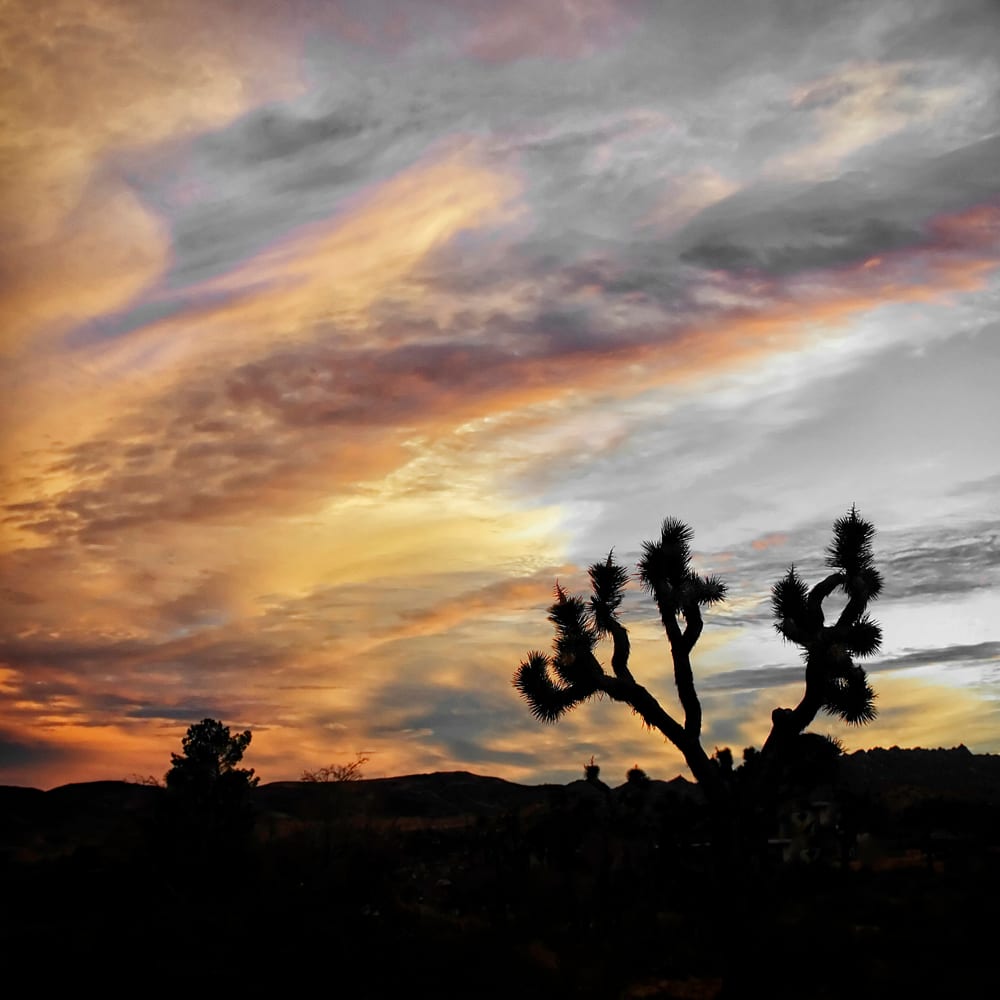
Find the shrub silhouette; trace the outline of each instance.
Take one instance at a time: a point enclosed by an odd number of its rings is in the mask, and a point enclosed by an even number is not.
[[[307,769],[303,770],[300,780],[304,782],[317,783],[341,783],[362,780],[363,776],[362,767],[371,760],[367,755],[358,754],[354,760],[341,764],[333,764],[311,771]]]
[[[311,815],[320,821],[315,845],[319,850],[324,871],[329,871],[332,863],[338,854],[357,847],[358,837],[368,837],[369,830],[363,834],[351,829],[352,816],[357,821],[364,813],[364,799],[360,796],[347,795],[351,785],[363,781],[363,766],[370,761],[370,757],[359,752],[353,760],[343,763],[335,763],[313,770],[303,769],[300,781],[322,786],[321,793],[313,799],[315,812]]]
[[[641,787],[647,785],[650,779],[644,770],[636,764],[626,772],[626,781],[628,785]]]
[[[556,631],[552,655],[532,650],[514,673],[513,683],[536,719],[550,723],[594,696],[605,696],[630,706],[650,728],[658,729],[683,755],[688,767],[717,811],[731,814],[739,799],[754,792],[733,780],[732,754],[727,749],[710,758],[701,744],[702,708],[695,686],[691,655],[703,631],[703,610],[725,600],[727,586],[716,576],[701,576],[692,567],[692,529],[678,519],[665,519],[658,540],[644,542],[637,577],[654,600],[671,649],[674,682],[684,715],[682,722],[664,709],[655,696],[633,678],[629,665],[630,639],[619,613],[630,574],[611,555],[589,567],[591,594],[588,600],[568,594],[557,582],[548,616]],[[873,655],[881,645],[881,628],[866,613],[869,602],[877,598],[883,583],[872,552],[874,529],[854,508],[833,523],[833,538],[826,551],[826,565],[833,571],[810,589],[793,567],[772,587],[771,606],[776,630],[784,639],[799,646],[805,659],[805,687],[795,708],[777,707],[772,714],[772,729],[755,759],[755,782],[767,782],[782,760],[794,755],[798,737],[822,710],[858,726],[875,719],[875,695],[858,660]],[[846,605],[829,625],[822,604],[838,589],[846,595]],[[595,654],[600,641],[611,639],[610,671],[606,670]]]

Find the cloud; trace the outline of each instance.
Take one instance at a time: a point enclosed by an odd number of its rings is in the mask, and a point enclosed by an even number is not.
[[[790,346],[803,337],[803,321],[824,322],[876,303],[821,286],[802,297],[816,297],[810,317],[808,300],[785,305],[778,297],[755,313],[740,309],[724,310],[701,329],[678,328],[667,338],[643,326],[624,337],[600,337],[596,320],[582,312],[580,324],[493,317],[487,340],[473,334],[464,340],[461,322],[431,332],[387,329],[373,348],[348,338],[317,341],[273,352],[228,371],[198,370],[199,380],[170,390],[119,419],[117,433],[68,448],[44,473],[57,486],[45,500],[15,501],[7,509],[8,521],[53,544],[75,538],[88,546],[123,545],[130,532],[171,523],[217,525],[244,512],[314,511],[331,490],[348,495],[363,492],[363,484],[407,468],[431,442],[448,442],[463,423],[530,407],[608,391],[608,371],[630,371],[629,393],[642,386],[695,382],[719,369],[733,371]],[[935,248],[927,260],[974,258],[994,237],[991,211],[964,213],[934,222]],[[428,481],[455,487],[455,465],[446,464]],[[446,459],[474,469],[476,460],[460,452]],[[896,290],[896,295],[926,295],[926,285]],[[487,433],[478,437],[488,448],[484,470],[487,476],[493,449]],[[870,282],[863,269],[857,272],[859,284]],[[557,469],[547,454],[550,475]]]
[[[363,323],[371,306],[402,282],[426,255],[464,230],[496,224],[510,215],[517,192],[517,180],[489,169],[479,161],[474,144],[457,140],[442,149],[432,149],[420,160],[388,179],[368,186],[326,218],[283,234],[275,243],[233,269],[184,291],[190,307],[178,315],[119,336],[96,355],[106,370],[134,364],[168,363],[220,355],[238,344],[241,357],[248,360],[255,347],[273,347],[289,339],[308,342],[317,329],[355,329]],[[192,332],[209,326],[215,335],[208,344]]]
[[[995,701],[984,700],[974,693],[918,678],[883,672],[876,678],[878,716],[874,722],[862,727],[852,726],[821,713],[809,727],[811,731],[834,736],[841,740],[849,751],[874,746],[941,747],[963,742],[974,752],[991,752],[997,720],[997,706]],[[794,705],[801,696],[801,682],[781,686],[766,687],[756,692],[748,692],[742,704],[741,721],[737,723],[730,695],[723,703],[731,714],[724,721],[725,730],[736,736],[728,742],[735,747],[751,745],[760,747],[769,732],[771,710],[777,705]]]
[[[953,664],[964,667],[995,662],[1000,658],[1000,642],[988,641],[980,643],[916,650],[890,657],[873,659],[862,663],[868,673],[877,674],[921,667]],[[758,667],[746,667],[735,670],[717,672],[701,681],[700,687],[707,691],[747,691],[786,686],[795,683],[805,683],[802,663],[792,666],[775,664]]]
[[[623,6],[615,0],[581,0],[555,5],[539,5],[527,0],[517,0],[498,9],[495,5],[479,1],[472,4],[462,3],[458,6],[463,12],[474,11],[474,21],[462,42],[464,50],[471,55],[490,63],[506,63],[527,57],[544,58],[578,58],[612,41],[617,33],[631,25]]]
[[[849,173],[821,184],[795,185],[767,181],[745,188],[698,215],[678,237],[682,244],[681,259],[710,269],[749,270],[767,275],[790,275],[804,270],[852,267],[880,257],[883,262],[939,252],[951,245],[941,227],[957,226],[967,247],[989,247],[991,238],[975,219],[982,217],[984,227],[995,208],[996,186],[990,165],[1000,153],[1000,138],[990,137],[940,156]],[[959,190],[947,180],[961,170],[969,180]]]
[[[992,496],[1000,486],[1000,473],[975,479],[957,484],[951,490],[952,494],[960,496],[969,495],[983,495]],[[995,330],[1000,333],[1000,325]]]
[[[35,532],[58,533],[73,524],[109,532],[163,517],[183,519],[216,513],[231,495],[259,497],[272,488],[287,496],[303,452],[292,459],[288,433],[319,433],[337,421],[337,395],[345,396],[343,417],[352,434],[323,441],[315,459],[327,475],[333,461],[359,479],[370,478],[400,463],[400,440],[375,443],[376,430],[360,431],[359,422],[378,410],[379,379],[395,377],[404,396],[427,397],[432,385],[411,379],[404,369],[377,371],[377,351],[356,341],[366,310],[404,277],[434,246],[504,210],[513,190],[509,182],[471,163],[468,149],[437,156],[372,191],[350,211],[325,226],[300,233],[253,262],[210,283],[200,294],[210,294],[209,303],[94,346],[79,358],[88,370],[79,394],[70,393],[59,413],[38,404],[53,392],[51,372],[17,390],[11,406],[40,416],[19,422],[18,432],[3,443],[12,462],[21,465],[19,502],[37,502],[38,490],[25,490],[25,463],[57,424],[63,441],[76,430],[77,441],[65,445],[63,460],[36,471],[52,483],[74,481],[76,486],[33,523]],[[163,433],[166,427],[195,428],[195,440],[179,444]],[[340,336],[332,342],[312,341],[318,324],[338,329]],[[101,474],[118,479],[119,500],[93,482]],[[229,378],[218,366],[236,349],[243,362]],[[114,436],[105,438],[108,399],[115,399]],[[290,336],[307,341],[302,356],[280,346]],[[398,367],[411,361],[402,347],[394,360]],[[233,404],[244,416],[238,422],[225,415]],[[201,487],[180,482],[185,473],[199,478]],[[78,409],[71,424],[59,419],[71,408]],[[173,498],[161,486],[174,483]],[[269,365],[253,360],[263,353]]]
[[[936,526],[899,538],[883,559],[885,577],[891,581],[891,594],[896,600],[928,595],[953,595],[997,587],[1000,582],[1000,547],[998,543],[1000,523],[994,521],[955,526]]]
[[[808,115],[811,120],[806,128],[813,133],[811,141],[774,158],[773,168],[799,176],[834,175],[853,154],[904,129],[919,128],[951,111],[979,87],[978,76],[957,83],[952,73],[940,79],[926,65],[882,62],[862,62],[840,68],[831,76],[810,82],[793,93],[791,101],[792,112]]]
[[[930,3],[919,10],[919,16],[900,17],[886,34],[886,55],[893,59],[923,58],[930,52],[960,60],[966,64],[978,64],[995,69],[994,51],[988,40],[994,29],[1000,26],[1000,12],[990,0],[956,0],[946,4]]]
[[[995,663],[1000,659],[1000,642],[988,641],[979,643],[910,651],[896,656],[876,661],[870,669],[878,671],[898,670],[921,667],[954,664],[962,666]]]
[[[0,349],[12,349],[54,326],[61,329],[121,307],[154,282],[165,269],[170,249],[162,225],[147,211],[127,188],[112,183],[90,187],[77,210],[66,214],[58,240],[40,245],[7,245],[0,260],[0,266],[11,277],[1,316],[6,332]]]
[[[289,93],[297,86],[291,66],[258,33],[261,21],[252,26],[223,8],[186,17],[177,5],[155,4],[139,12],[127,3],[58,1],[41,12],[35,4],[16,2],[6,7],[3,48],[20,54],[8,69],[5,89],[20,96],[9,106],[1,151],[7,168],[0,220],[5,236],[2,262],[7,288],[3,353],[18,353],[40,336],[125,304],[164,268],[167,250],[161,225],[137,199],[115,162],[116,155],[133,147],[151,145],[232,119],[263,93]],[[224,51],[216,45],[220,32],[230,40]]]
[[[677,230],[712,206],[735,194],[741,186],[737,182],[727,179],[712,167],[702,167],[685,174],[670,178],[656,205],[650,214],[649,222],[669,230]]]
[[[886,675],[880,678],[879,716],[866,738],[880,746],[947,747],[962,743],[975,752],[988,752],[999,721],[997,700],[983,699],[973,692],[907,677]],[[848,734],[851,745],[857,745],[858,734]]]
[[[783,533],[770,533],[753,540],[751,544],[755,550],[762,551],[775,547],[782,547],[786,545],[789,540],[788,535]]]
[[[547,567],[526,577],[500,580],[467,592],[427,608],[403,613],[401,622],[387,637],[389,641],[402,637],[431,635],[449,630],[468,621],[480,622],[484,619],[548,607],[552,600],[554,581],[573,572],[575,567],[565,566],[559,567]]]
[[[16,777],[28,770],[42,765],[47,766],[63,763],[72,753],[67,748],[58,744],[39,740],[24,740],[10,737],[8,733],[4,732],[0,734],[0,775]]]

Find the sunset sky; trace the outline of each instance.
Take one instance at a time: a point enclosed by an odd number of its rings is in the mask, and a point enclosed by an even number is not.
[[[795,704],[802,663],[769,622],[768,590],[792,562],[809,581],[819,577],[832,522],[853,504],[876,525],[884,649],[869,665],[881,715],[862,730],[819,717],[813,729],[841,735],[849,750],[890,744],[1000,749],[1000,6],[993,0],[211,0],[1,0],[0,411],[4,515],[0,524],[0,783],[35,785],[163,773],[187,726],[208,715],[254,735],[245,762],[270,782],[366,753],[368,776],[461,768],[523,782],[574,779],[592,754],[614,785],[635,762],[658,779],[684,771],[681,757],[620,704],[592,702],[553,727],[535,723],[510,683],[520,658],[552,641],[545,615],[555,581],[581,590],[588,565],[610,551],[629,566],[668,514],[694,527],[697,567],[726,579],[731,599],[710,612],[694,661],[705,708],[705,746],[760,744],[773,706]],[[626,611],[636,676],[673,707],[668,648],[649,601],[634,585]]]

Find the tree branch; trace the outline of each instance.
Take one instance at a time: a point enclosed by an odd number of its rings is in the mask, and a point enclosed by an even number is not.
[[[705,791],[717,799],[726,793],[719,771],[705,753],[696,734],[691,733],[663,708],[655,697],[642,685],[606,675],[598,688],[614,700],[626,703],[640,716],[647,725],[658,730],[681,752],[693,775]]]
[[[814,615],[818,615],[821,622],[823,618],[822,609],[822,603],[844,580],[843,574],[835,573],[816,584],[809,593],[808,602],[809,611]]]
[[[694,684],[692,669],[684,634],[681,630],[676,617],[666,601],[660,601],[657,593],[657,603],[660,610],[660,616],[670,643],[675,685],[685,714],[684,729],[687,734],[696,738],[700,735],[702,721],[702,710]]]
[[[616,620],[610,621],[608,627],[613,639],[613,652],[611,664],[615,677],[628,682],[635,683],[634,678],[629,669],[628,664],[630,653],[630,641],[627,628]]]
[[[840,638],[846,629],[857,621],[864,613],[868,604],[868,597],[851,596],[841,613],[834,627],[836,633]]]
[[[786,639],[796,644],[804,647],[808,646],[811,638],[808,632],[794,621],[789,619],[785,619],[776,627],[782,636]]]
[[[703,632],[703,619],[699,607],[695,602],[684,607],[684,613],[686,624],[683,634],[683,648],[689,655]]]
[[[666,711],[646,688],[634,681],[629,682],[617,677],[606,675],[598,688],[613,699],[630,705],[642,718],[647,725],[658,730],[680,749],[686,740],[685,728]]]
[[[788,738],[795,736],[810,724],[822,708],[824,702],[826,678],[822,658],[810,651],[806,661],[805,688],[802,698],[794,709],[776,708],[772,713],[772,727],[762,749],[762,753],[769,754],[778,750]]]

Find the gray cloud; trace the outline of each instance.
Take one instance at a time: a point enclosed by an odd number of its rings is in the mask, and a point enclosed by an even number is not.
[[[817,185],[763,184],[746,189],[705,210],[677,236],[680,259],[708,268],[760,271],[778,276],[808,269],[834,267],[909,248],[934,245],[938,237],[926,228],[931,216],[960,210],[998,196],[995,164],[1000,157],[1000,136],[994,136],[925,160],[878,163]],[[960,186],[953,183],[956,175],[963,177]]]
[[[0,731],[0,775],[16,777],[18,773],[39,765],[51,765],[66,761],[74,756],[74,751],[67,747],[45,741],[21,739],[4,731]]]
[[[990,641],[981,643],[917,650],[887,658],[878,658],[862,663],[868,673],[882,673],[928,666],[968,666],[993,662],[1000,658],[1000,642]],[[700,687],[706,691],[725,691],[756,690],[804,682],[804,671],[801,663],[793,666],[775,664],[718,672],[700,681]]]
[[[785,219],[797,233],[797,237],[788,234],[788,242],[780,246],[768,246],[763,241],[777,235],[772,227],[777,221],[780,234],[781,221],[765,215],[748,235],[748,242],[740,243],[720,233],[681,253],[681,259],[712,270],[760,271],[778,275],[795,273],[807,269],[836,267],[913,245],[920,240],[920,231],[875,218],[852,220],[842,212],[836,214],[807,216],[800,220]]]
[[[977,478],[954,485],[950,491],[953,496],[984,496],[991,497],[1000,492],[1000,473],[981,478]],[[991,333],[1000,335],[1000,324],[996,324]]]
[[[983,62],[995,68],[996,50],[991,40],[1000,28],[1000,8],[991,0],[932,0],[914,6],[915,16],[899,20],[886,35],[884,56],[891,59],[919,59],[929,52],[962,60],[966,63]]]
[[[740,668],[735,670],[718,672],[703,679],[699,686],[706,691],[730,691],[753,690],[782,686],[787,684],[804,682],[804,669],[801,663],[792,666],[788,665],[770,665]]]
[[[889,582],[885,595],[897,600],[926,595],[951,595],[1000,586],[1000,520],[989,522],[976,522],[956,527],[946,526],[929,528],[901,539],[887,552],[883,562],[884,572]]]
[[[875,661],[870,669],[877,671],[886,671],[931,666],[967,666],[991,663],[996,664],[1000,657],[1000,641],[986,641],[980,643],[915,650],[889,658]]]
[[[880,15],[881,5],[758,4],[626,5],[619,18],[632,26],[618,41],[577,60],[519,59],[484,62],[434,50],[425,32],[401,32],[400,47],[361,50],[329,34],[316,42],[315,88],[306,97],[254,110],[225,129],[200,137],[181,151],[166,149],[131,171],[147,200],[171,209],[176,264],[167,285],[206,278],[254,253],[294,227],[329,216],[366,185],[386,178],[455,132],[485,139],[496,167],[515,168],[530,180],[524,195],[544,232],[558,232],[561,256],[604,236],[619,236],[627,249],[670,175],[703,164],[714,149],[723,168],[742,175],[757,168],[762,145],[772,155],[777,141],[798,142],[804,112],[791,109],[787,100],[796,86],[843,67],[845,55],[864,42],[869,60],[880,58],[881,39],[902,26]],[[779,273],[794,269],[797,249],[805,267],[851,259],[866,246],[889,250],[918,230],[921,218],[991,184],[989,149],[945,162],[938,154],[982,137],[984,108],[977,110],[973,127],[928,138],[915,157],[912,136],[884,166],[870,165],[796,200],[784,185],[773,193],[771,211],[757,204],[747,219],[740,198],[706,214],[705,230],[692,231],[678,250],[693,261],[757,266]],[[440,22],[446,38],[499,25],[494,11],[456,11],[452,4],[427,4],[420,15],[426,23]],[[959,57],[946,39],[938,56],[933,30],[925,30],[920,65]],[[179,171],[197,178],[206,195],[179,200],[172,188]],[[779,54],[789,89],[774,91],[773,61]],[[911,25],[934,24],[941,11],[910,11]],[[806,226],[824,237],[801,246]],[[729,82],[740,75],[740,91],[734,95]],[[351,17],[362,25],[370,15],[359,12]],[[935,182],[936,197],[919,192]],[[914,78],[915,89],[937,82]],[[962,184],[950,183],[960,169]],[[971,4],[963,14],[978,16]]]

